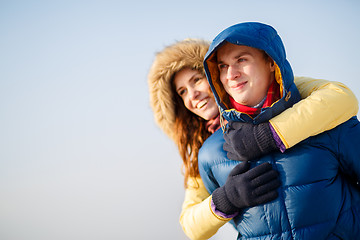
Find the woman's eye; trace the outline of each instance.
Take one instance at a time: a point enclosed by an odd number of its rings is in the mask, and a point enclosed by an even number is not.
[[[181,89],[183,90],[179,90],[178,93],[179,96],[183,96],[185,93],[185,89]]]

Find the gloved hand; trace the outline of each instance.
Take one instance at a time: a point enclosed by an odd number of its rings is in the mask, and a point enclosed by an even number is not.
[[[249,161],[255,159],[268,153],[278,148],[271,132],[270,127],[268,122],[262,123],[256,125],[248,123],[229,121],[227,130],[224,134],[225,143],[223,144],[223,148],[227,153],[227,157],[230,159],[240,161]]]
[[[278,195],[276,189],[280,186],[280,182],[277,171],[273,170],[271,164],[267,163],[264,163],[249,170],[250,165],[249,162],[241,162],[231,171],[224,186],[217,188],[212,195],[212,199],[217,209],[226,214],[232,214],[239,211],[243,208],[259,205],[274,200]]]

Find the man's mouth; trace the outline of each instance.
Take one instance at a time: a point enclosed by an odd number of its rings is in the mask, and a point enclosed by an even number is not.
[[[208,102],[208,99],[206,98],[202,100],[196,105],[197,110],[198,109],[199,109],[203,108]]]
[[[239,90],[243,88],[247,82],[245,81],[243,82],[241,82],[231,86],[229,87],[234,90]]]

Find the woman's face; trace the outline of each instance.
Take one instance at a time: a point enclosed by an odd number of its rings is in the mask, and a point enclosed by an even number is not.
[[[197,70],[193,70],[189,68],[185,68],[175,74],[174,79],[175,88],[177,93],[182,99],[186,108],[195,114],[201,117],[206,120],[214,119],[219,113],[218,108],[208,83],[206,77]]]

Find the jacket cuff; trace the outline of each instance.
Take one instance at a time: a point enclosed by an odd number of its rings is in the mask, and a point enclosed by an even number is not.
[[[275,139],[275,143],[276,145],[282,153],[284,153],[286,149],[285,145],[283,143],[273,127],[270,123],[269,121],[269,123],[270,128],[274,141]]]
[[[211,196],[211,200],[214,204],[216,207],[216,209],[227,215],[231,215],[237,212],[238,212],[238,208],[233,205],[228,199],[226,195],[224,186],[216,189],[214,191]]]
[[[233,214],[226,214],[217,209],[212,199],[212,196],[210,199],[210,208],[212,212],[215,216],[221,220],[223,220],[227,221],[237,216],[238,214],[238,212],[237,212]]]

